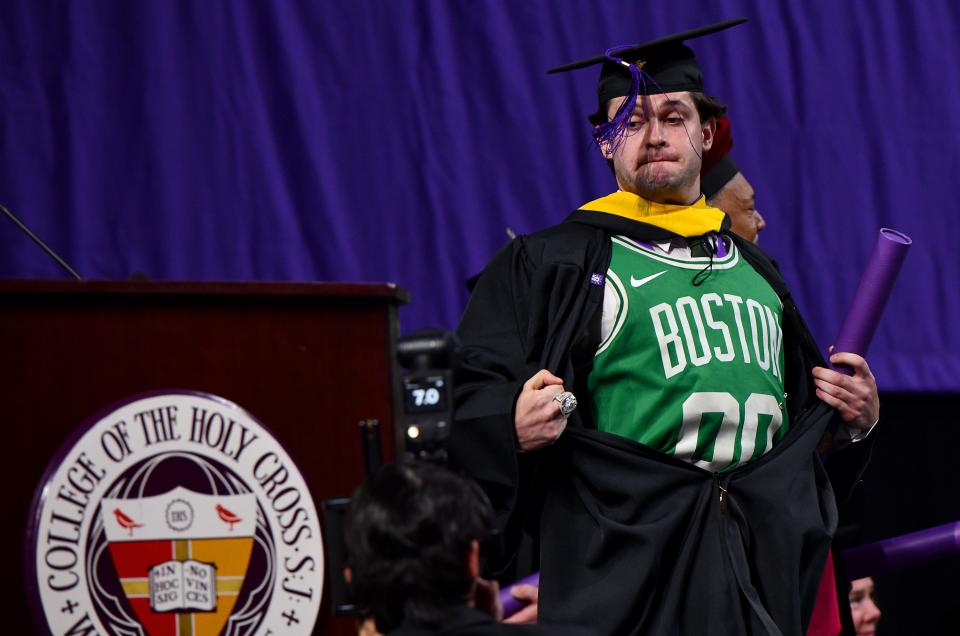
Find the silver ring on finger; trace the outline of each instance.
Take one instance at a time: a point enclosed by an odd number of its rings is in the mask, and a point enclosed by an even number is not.
[[[564,417],[568,417],[577,407],[577,400],[573,393],[568,391],[564,391],[553,398],[553,400],[557,402],[561,413]]]

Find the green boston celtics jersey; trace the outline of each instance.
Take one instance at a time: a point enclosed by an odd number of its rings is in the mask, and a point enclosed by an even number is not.
[[[782,306],[774,291],[732,245],[724,257],[714,257],[710,275],[699,285],[692,284],[695,276],[709,265],[710,258],[674,258],[619,236],[612,238],[612,257],[605,284],[602,340],[589,378],[598,429],[637,441],[712,471],[723,472],[759,457],[784,436],[788,426],[783,384]]]

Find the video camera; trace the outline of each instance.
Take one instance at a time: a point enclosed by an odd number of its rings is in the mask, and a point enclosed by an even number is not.
[[[447,455],[445,444],[449,436],[453,418],[453,367],[458,348],[456,336],[448,331],[436,329],[424,329],[399,339],[397,346],[397,361],[406,371],[401,378],[402,411],[399,415],[396,428],[397,448],[406,458],[446,463]]]
[[[459,343],[454,333],[440,329],[422,329],[397,340],[396,361],[402,369],[396,403],[394,431],[397,461],[416,460],[445,464],[447,459],[446,442],[449,436],[453,418],[453,369],[459,350]],[[326,558],[331,585],[330,589],[335,615],[352,615],[356,610],[350,598],[349,587],[343,577],[345,561],[345,545],[343,539],[342,518],[351,501],[347,496],[327,499],[324,503]],[[383,464],[379,425],[376,420],[364,420],[359,423],[362,454],[366,473],[371,474]]]

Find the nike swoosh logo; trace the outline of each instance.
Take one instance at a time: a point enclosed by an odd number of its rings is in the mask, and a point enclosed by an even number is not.
[[[632,287],[636,288],[641,286],[649,282],[667,272],[667,269],[662,271],[640,279],[636,279],[635,277],[631,276],[630,281]]]

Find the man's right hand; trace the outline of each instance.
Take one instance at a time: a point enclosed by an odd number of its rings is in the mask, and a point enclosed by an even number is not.
[[[566,427],[567,417],[562,414],[558,402],[553,399],[564,391],[563,381],[544,368],[526,381],[517,399],[515,411],[515,428],[520,448],[525,451],[532,451],[545,447],[558,439]]]

